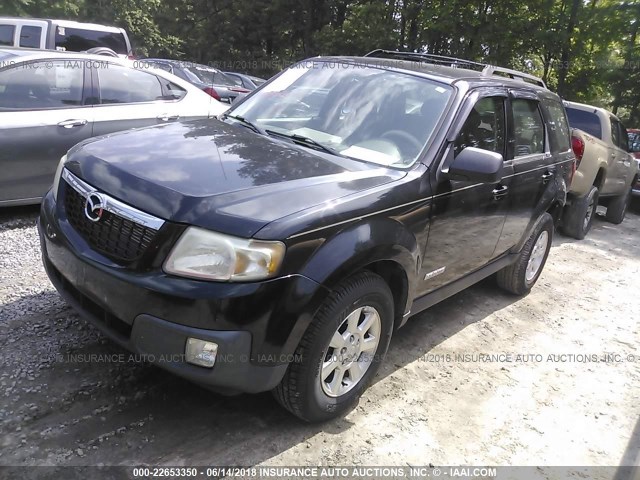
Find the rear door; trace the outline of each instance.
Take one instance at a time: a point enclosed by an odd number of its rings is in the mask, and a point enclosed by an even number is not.
[[[90,81],[83,61],[71,58],[67,60],[45,60],[16,64],[0,70],[0,167],[2,171],[0,178],[0,202],[40,199],[51,185],[58,161],[73,145],[91,136],[92,130],[91,106],[86,104]]]
[[[95,136],[128,129],[155,125],[180,120],[182,116],[180,110],[179,97],[186,95],[186,90],[178,86],[173,87],[174,93],[166,86],[172,84],[150,71],[145,71],[111,63],[106,63],[102,66],[92,69],[95,86],[96,103],[94,117],[94,127],[93,132]]]
[[[518,243],[532,221],[538,214],[538,207],[548,184],[553,181],[557,171],[553,161],[541,106],[538,98],[534,91],[513,89],[509,96],[509,119],[508,144],[506,165],[512,167],[513,175],[509,198],[510,208],[501,238],[496,248],[498,254],[505,252]]]

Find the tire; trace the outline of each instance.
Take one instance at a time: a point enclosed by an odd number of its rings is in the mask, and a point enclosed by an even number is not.
[[[552,216],[548,213],[545,213],[538,222],[532,233],[526,242],[516,261],[512,264],[504,268],[497,273],[497,282],[500,287],[505,290],[516,295],[524,295],[529,292],[539,277],[547,260],[553,238],[554,225]],[[528,267],[533,256],[535,259],[531,265],[537,267],[529,271]],[[545,242],[540,239],[546,234],[546,246],[539,242]]]
[[[618,224],[622,223],[625,217],[630,201],[631,197],[630,190],[625,193],[625,194],[612,198],[609,202],[607,206],[606,215],[606,220],[614,224]]]
[[[325,301],[302,338],[295,354],[296,361],[290,364],[281,382],[272,392],[281,405],[300,419],[310,422],[325,421],[341,415],[352,407],[370,383],[387,351],[393,328],[394,309],[392,293],[384,280],[372,272],[363,272],[350,277],[337,286]],[[378,333],[369,331],[361,337],[362,343],[353,341],[354,336],[340,330],[351,325],[347,318],[352,312],[363,326],[366,320],[376,325],[375,312],[380,320]],[[351,342],[349,348],[357,348],[361,345],[372,345],[372,338],[377,337],[377,345],[368,352],[358,353],[357,349],[342,352],[331,346],[338,339],[345,340],[345,336]],[[354,364],[367,365],[359,380],[349,385],[349,378],[356,378],[362,367]],[[337,366],[325,379],[322,370],[323,365]],[[352,358],[369,359],[365,362],[351,362],[352,367],[345,366]],[[335,391],[330,395],[330,385],[334,385]]]
[[[564,210],[561,229],[565,235],[581,240],[585,237],[591,228],[598,204],[599,192],[595,186],[592,186],[589,192],[584,196],[576,199],[569,205]]]

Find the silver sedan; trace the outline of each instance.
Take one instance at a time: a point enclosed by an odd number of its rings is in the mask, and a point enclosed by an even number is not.
[[[149,68],[145,63],[87,54],[0,48],[0,206],[33,204],[39,202],[51,185],[59,159],[75,144],[89,138],[122,130],[184,120],[212,117],[224,112],[229,106],[214,99],[193,85],[165,71]]]

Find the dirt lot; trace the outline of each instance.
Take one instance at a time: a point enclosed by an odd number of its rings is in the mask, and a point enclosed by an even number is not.
[[[622,226],[614,226],[598,218],[588,239],[580,242],[557,235],[545,271],[531,294],[522,300],[500,292],[490,279],[413,318],[393,339],[387,361],[356,409],[343,419],[322,425],[302,424],[279,407],[269,394],[228,398],[208,392],[149,365],[133,362],[79,361],[93,353],[112,357],[123,352],[82,321],[57,295],[41,267],[35,225],[36,209],[13,209],[0,213],[0,465],[226,465],[479,465],[637,465],[640,458],[640,335],[638,331],[640,284],[640,211],[637,204]]]

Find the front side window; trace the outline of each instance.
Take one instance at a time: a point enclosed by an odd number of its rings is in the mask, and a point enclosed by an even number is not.
[[[27,25],[21,27],[20,34],[20,47],[33,48],[40,48],[40,43],[42,32],[42,27],[36,26],[25,26]]]
[[[109,64],[107,68],[103,68],[97,69],[99,82],[99,89],[101,104],[122,104],[150,102],[160,100],[164,100],[163,93],[160,81],[156,75],[138,70],[117,65]]]
[[[70,108],[82,105],[84,70],[83,62],[44,61],[25,64],[19,64],[0,72],[0,109],[34,109]]]
[[[412,165],[437,128],[452,93],[452,87],[419,77],[369,66],[322,62],[297,64],[286,70],[268,85],[231,110],[228,114],[242,117],[261,127],[269,134],[281,137],[303,137],[340,155],[378,164],[402,167]]]
[[[514,124],[514,156],[517,157],[535,154],[540,154],[544,153],[544,140],[545,136],[544,125],[539,109],[538,102],[532,100],[518,99],[513,99],[512,104]]]
[[[5,46],[13,46],[14,40],[15,26],[11,25],[0,25],[0,45]]]
[[[471,147],[487,150],[504,155],[505,137],[505,122],[504,101],[504,97],[486,97],[477,101],[459,133],[455,143],[455,155],[459,154],[464,148]]]
[[[613,145],[620,147],[620,123],[612,118],[611,121],[611,136]]]

